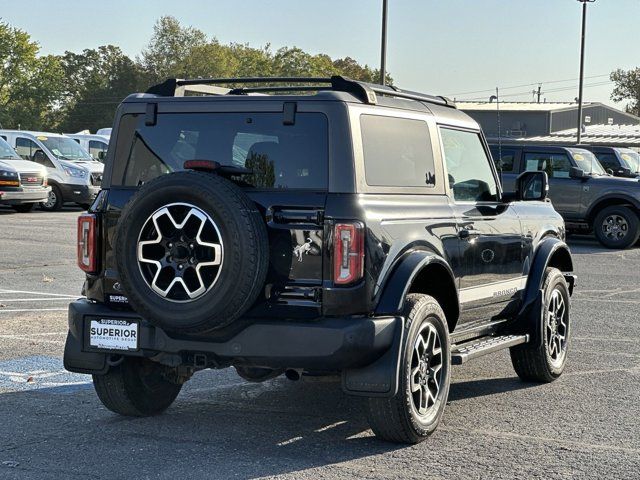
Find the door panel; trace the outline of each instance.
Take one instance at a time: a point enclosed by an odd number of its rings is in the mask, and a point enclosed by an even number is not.
[[[464,274],[460,281],[460,298],[462,310],[461,322],[490,319],[508,315],[518,302],[521,290],[524,286],[523,267],[523,251],[520,221],[513,208],[507,204],[478,204],[474,205],[454,205],[458,223],[461,255],[464,267]]]

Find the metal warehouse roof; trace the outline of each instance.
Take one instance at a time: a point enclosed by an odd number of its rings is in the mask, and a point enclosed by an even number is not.
[[[574,102],[548,102],[544,103],[530,102],[499,102],[499,111],[536,111],[549,112],[554,111],[569,110],[577,108],[578,104]],[[472,102],[456,101],[455,103],[457,108],[463,111],[496,111],[496,102]],[[605,105],[598,102],[583,102],[583,106]]]
[[[629,146],[640,146],[640,125],[609,125],[598,124],[586,126],[581,138],[582,143],[597,145],[618,146],[622,145]],[[508,141],[539,143],[558,143],[571,144],[577,142],[576,128],[551,133],[550,135],[518,138],[509,138]]]

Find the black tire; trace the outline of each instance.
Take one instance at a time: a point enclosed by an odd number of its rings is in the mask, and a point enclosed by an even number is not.
[[[41,209],[48,211],[58,211],[62,208],[63,204],[63,198],[62,193],[60,189],[57,185],[52,185],[51,190],[49,196],[48,202],[42,202],[39,204]]]
[[[255,204],[232,182],[213,174],[190,171],[184,171],[159,177],[144,185],[126,206],[118,222],[116,245],[116,257],[120,281],[132,307],[146,319],[165,330],[180,333],[203,333],[229,325],[243,314],[253,303],[264,286],[269,258],[267,233],[265,223]],[[186,232],[187,228],[174,228],[178,221],[170,217],[174,225],[168,224],[173,233],[157,233],[150,217],[168,205],[170,209],[186,209],[185,219],[193,212],[209,216],[206,225],[220,250],[215,251],[208,247],[209,263],[216,257],[222,262],[217,268],[212,266],[200,277],[195,277],[203,244],[199,238],[193,239],[193,232]],[[160,249],[152,254],[160,256],[165,264],[162,271],[167,278],[161,288],[156,285],[155,266],[138,265],[138,240],[148,233],[162,239],[165,246],[153,245]],[[188,283],[189,268],[191,282],[203,288],[197,296],[189,297],[185,284],[171,284],[179,277]],[[197,262],[193,265],[187,264],[186,257]],[[166,295],[160,292],[166,287],[171,288]],[[174,244],[170,239],[172,234],[176,239]],[[203,280],[208,275],[208,283]]]
[[[133,357],[124,359],[119,365],[111,367],[105,375],[93,375],[93,382],[95,390],[100,400],[106,408],[121,415],[130,416],[150,416],[160,414],[172,404],[180,392],[182,385],[171,382],[165,378],[164,374],[166,367],[146,359]]]
[[[451,363],[449,330],[443,310],[434,298],[421,294],[410,294],[406,297],[404,315],[406,320],[404,345],[401,358],[400,383],[397,394],[391,398],[369,398],[367,402],[367,417],[373,432],[380,438],[391,442],[415,444],[425,440],[437,427],[443,415],[449,391]],[[437,331],[441,353],[431,357],[425,368],[430,375],[432,364],[439,359],[440,364],[439,377],[435,373],[435,379],[439,380],[439,387],[432,404],[422,415],[417,411],[415,395],[420,396],[422,392],[412,392],[412,373],[417,367],[420,371],[420,364],[415,364],[414,346],[425,329]],[[425,388],[433,388],[433,380],[426,380]]]
[[[548,383],[557,379],[563,372],[566,364],[568,348],[570,344],[571,325],[570,320],[570,301],[569,290],[565,278],[557,268],[547,268],[543,288],[544,295],[543,310],[539,315],[540,320],[536,326],[537,331],[531,332],[534,342],[520,345],[510,348],[510,354],[513,366],[518,376],[524,381]],[[562,297],[565,309],[563,322],[556,318],[553,322],[548,313],[553,307],[554,291]],[[563,336],[564,340],[553,336],[553,326],[557,326],[556,335]],[[551,347],[552,337],[556,339],[557,345]]]
[[[615,249],[625,249],[630,247],[636,243],[640,237],[640,220],[636,212],[627,207],[621,206],[611,206],[603,209],[598,213],[594,220],[593,229],[595,236],[602,245],[608,248]]]
[[[32,211],[35,205],[34,203],[27,203],[25,204],[13,205],[12,208],[18,212],[21,213],[28,213]]]

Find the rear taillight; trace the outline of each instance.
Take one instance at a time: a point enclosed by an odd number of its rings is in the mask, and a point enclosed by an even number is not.
[[[338,285],[345,285],[353,283],[359,280],[363,277],[364,262],[364,225],[358,222],[352,223],[339,223],[334,226],[334,250],[333,254],[334,264],[334,283]]]
[[[92,214],[84,214],[78,217],[77,244],[77,249],[78,265],[84,272],[92,273],[96,271],[97,261],[97,239],[96,230],[97,222],[96,215]]]

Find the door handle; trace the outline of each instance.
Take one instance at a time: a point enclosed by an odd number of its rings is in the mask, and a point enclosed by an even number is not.
[[[467,240],[478,236],[482,233],[481,232],[472,228],[462,228],[458,233],[458,237],[463,240]]]

